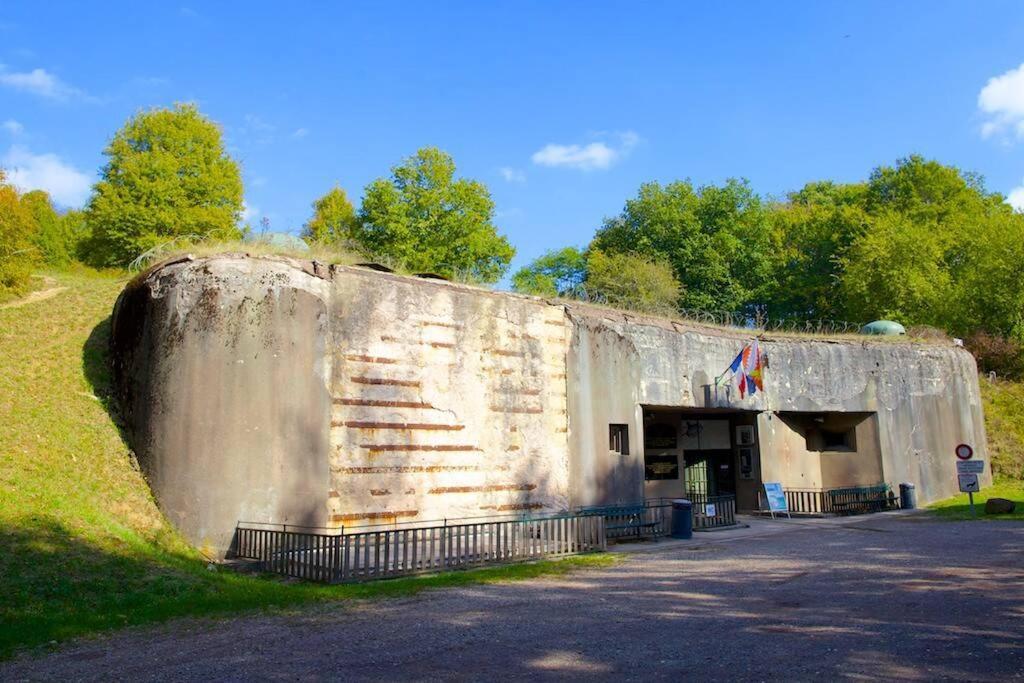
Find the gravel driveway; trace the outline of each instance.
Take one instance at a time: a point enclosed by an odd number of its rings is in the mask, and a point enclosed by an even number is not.
[[[665,543],[646,552],[630,553],[621,565],[558,578],[433,592],[406,599],[310,609],[294,614],[207,621],[186,620],[76,644],[39,659],[24,658],[0,666],[0,680],[256,680],[607,679],[798,680],[832,678],[1003,680],[1024,677],[1024,524],[1012,522],[943,522],[920,516],[864,518],[846,527],[801,527],[775,535],[687,547]]]

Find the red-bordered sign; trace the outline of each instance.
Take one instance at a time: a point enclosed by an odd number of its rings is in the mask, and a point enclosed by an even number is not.
[[[970,445],[961,443],[955,447],[955,454],[958,459],[963,460],[968,460],[972,458],[973,454],[973,449]]]

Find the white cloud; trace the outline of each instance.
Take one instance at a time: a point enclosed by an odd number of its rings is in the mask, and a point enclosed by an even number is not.
[[[93,181],[91,176],[78,170],[54,154],[34,154],[26,148],[14,145],[0,161],[0,163],[7,171],[9,181],[22,192],[38,189],[47,191],[55,202],[61,205],[72,207],[81,207],[87,199]]]
[[[565,145],[552,143],[545,146],[530,156],[533,163],[544,166],[570,168],[586,171],[607,169],[628,155],[641,139],[633,130],[614,134],[618,139],[618,144],[609,144],[603,141],[592,142],[584,145],[574,144]]]
[[[523,171],[509,167],[500,167],[499,172],[505,181],[512,183],[524,183],[526,180],[526,176]]]
[[[24,126],[16,120],[9,119],[0,124],[0,125],[6,132],[15,137],[21,135],[24,131]]]
[[[37,95],[42,97],[59,101],[64,101],[75,98],[91,99],[80,90],[69,85],[44,69],[38,68],[28,72],[9,72],[4,65],[0,65],[0,85]]]
[[[272,124],[253,114],[245,114],[243,118],[243,124],[239,130],[243,142],[263,145],[273,142],[277,128]]]
[[[1024,64],[1021,65],[989,80],[979,93],[977,105],[979,109],[987,118],[981,126],[981,135],[985,138],[1011,131],[1019,138],[1024,138]]]
[[[260,212],[258,207],[249,205],[248,203],[243,201],[241,218],[243,222],[248,222],[258,216]]]
[[[1017,211],[1024,212],[1024,184],[1023,184],[1011,190],[1008,195],[1006,201]]]
[[[307,136],[309,132],[309,130],[301,126],[292,133],[292,137],[299,139],[303,138]]]

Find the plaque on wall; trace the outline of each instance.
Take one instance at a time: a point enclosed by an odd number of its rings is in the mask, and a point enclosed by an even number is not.
[[[656,449],[676,449],[678,440],[676,428],[670,424],[660,423],[656,423],[645,427],[644,434],[645,449],[655,450]]]
[[[679,478],[679,473],[678,456],[675,454],[667,454],[663,455],[645,455],[645,480],[670,480]]]

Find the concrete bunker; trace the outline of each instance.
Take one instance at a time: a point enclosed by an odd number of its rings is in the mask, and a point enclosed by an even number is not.
[[[239,520],[336,527],[506,514],[536,514],[694,492],[734,491],[739,509],[755,509],[762,481],[808,491],[841,485],[913,482],[922,503],[954,494],[957,486],[952,448],[966,441],[984,458],[985,439],[975,363],[963,348],[876,337],[831,339],[777,336],[761,339],[771,361],[763,392],[744,398],[713,382],[752,334],[744,330],[712,327],[393,274],[284,258],[231,254],[166,262],[135,278],[120,297],[113,316],[114,372],[132,444],[163,512],[197,545],[218,556],[226,551]]]

